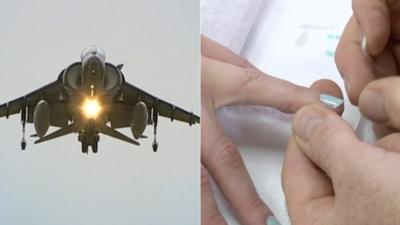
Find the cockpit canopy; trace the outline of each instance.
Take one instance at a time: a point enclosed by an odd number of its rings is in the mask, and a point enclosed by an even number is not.
[[[85,61],[92,56],[97,56],[102,59],[103,62],[105,62],[105,53],[103,49],[98,46],[94,45],[89,45],[82,51],[81,56],[81,62],[83,62]]]

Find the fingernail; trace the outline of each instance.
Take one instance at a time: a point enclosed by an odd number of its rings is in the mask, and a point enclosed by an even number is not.
[[[339,107],[343,104],[344,101],[342,99],[326,94],[320,94],[320,101],[326,106],[332,109],[335,109]]]
[[[367,49],[367,39],[365,34],[362,34],[361,41],[361,48],[364,53],[364,54],[369,55]]]
[[[266,225],[281,225],[279,221],[275,218],[275,216],[270,215],[272,216],[268,217]]]
[[[322,111],[315,106],[310,106],[305,108],[304,108],[298,112],[298,113],[295,117],[293,123],[293,127],[294,135],[301,139],[304,143],[308,141],[311,134],[319,123],[323,121],[324,115]]]

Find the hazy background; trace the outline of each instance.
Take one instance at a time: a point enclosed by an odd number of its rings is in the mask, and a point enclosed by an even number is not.
[[[33,145],[34,138],[29,138],[26,152],[20,151],[21,129],[19,114],[8,119],[0,118],[0,224],[25,225],[44,225],[133,224],[146,225],[169,224],[173,225],[199,224],[200,216],[199,186],[200,126],[191,126],[177,122],[171,123],[169,119],[160,119],[158,132],[159,150],[156,154],[151,150],[152,127],[148,127],[145,132],[150,138],[142,141],[139,147],[101,135],[98,154],[83,155],[76,134],[67,136],[37,145]],[[0,103],[14,99],[55,80],[60,71],[74,61],[78,61],[83,48],[90,44],[97,44],[105,50],[107,61],[115,64],[124,63],[123,71],[127,81],[161,98],[198,114],[200,110],[198,0],[179,0],[91,1],[10,1],[0,0]],[[27,136],[34,133],[33,124],[27,124]],[[122,131],[131,136],[130,129]]]

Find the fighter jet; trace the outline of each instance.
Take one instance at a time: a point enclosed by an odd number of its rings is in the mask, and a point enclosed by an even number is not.
[[[81,152],[87,154],[90,145],[94,154],[98,152],[99,133],[104,134],[135,145],[139,145],[138,139],[147,138],[143,134],[147,125],[153,125],[154,140],[152,146],[154,153],[159,147],[156,139],[158,116],[168,117],[171,121],[176,120],[192,125],[200,122],[199,116],[158,98],[127,82],[122,72],[123,64],[115,65],[106,61],[105,53],[100,47],[92,45],[84,49],[81,54],[81,61],[73,63],[59,73],[57,80],[15,100],[0,105],[0,117],[7,117],[20,112],[23,136],[21,142],[21,149],[25,150],[27,143],[25,137],[25,123],[33,123],[36,133],[30,136],[39,138],[33,143],[41,143],[67,134],[76,133],[81,144]],[[130,127],[133,139],[115,129]],[[55,131],[46,135],[50,126],[58,127]]]

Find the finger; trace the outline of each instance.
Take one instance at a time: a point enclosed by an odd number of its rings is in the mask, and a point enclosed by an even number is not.
[[[286,199],[286,204],[288,208],[290,219],[293,224],[299,224],[303,225],[310,224],[334,224],[330,220],[333,214],[334,202],[334,193],[330,179],[320,169],[316,167],[298,147],[292,138],[289,143],[285,156],[283,167],[282,177],[283,187]]]
[[[294,118],[292,127],[294,136],[297,144],[308,158],[325,172],[331,178],[341,173],[343,173],[346,168],[353,163],[353,160],[359,156],[361,150],[357,151],[347,151],[350,149],[363,149],[358,147],[360,143],[351,127],[343,120],[338,115],[327,109],[318,105],[309,105],[300,109]]]
[[[202,107],[202,126],[201,138],[202,142],[201,151],[201,158],[202,162],[208,170],[230,206],[243,224],[265,224],[267,218],[271,213],[265,204],[258,195],[242,159],[236,147],[228,137],[224,133],[213,111],[208,111]]]
[[[318,91],[320,93],[324,93],[329,95],[334,96],[340,99],[343,99],[343,95],[339,86],[334,82],[330,80],[326,79],[322,79],[314,82],[310,87],[310,89]],[[333,109],[336,113],[340,115],[343,113],[344,109],[344,104],[342,104],[337,108]]]
[[[367,52],[371,55],[376,55],[382,52],[388,42],[391,30],[391,21],[389,8],[388,1],[382,0],[353,0],[352,4],[355,17],[361,28],[361,29],[366,36],[366,48]]]
[[[203,56],[219,61],[238,66],[244,68],[249,68],[254,66],[246,59],[237,55],[231,51],[231,50],[216,42],[202,35],[201,38],[201,52]]]
[[[310,88],[319,91],[317,92],[322,92],[330,95],[335,96],[339,98],[343,98],[343,95],[340,88],[336,83],[331,80],[325,79],[321,79],[316,81],[310,86]]]
[[[215,201],[211,187],[209,182],[209,175],[207,170],[202,164],[201,169],[201,224],[204,225],[227,225],[227,224],[221,214],[217,207],[216,201]]]
[[[354,17],[352,17],[348,23],[344,31],[341,39],[338,45],[336,52],[335,59],[337,67],[345,83],[346,91],[352,104],[357,105],[359,96],[362,90],[366,84],[374,79],[374,70],[373,63],[370,57],[366,54],[365,54],[361,48],[361,31]]]
[[[375,135],[377,139],[381,139],[381,138],[386,136],[392,133],[396,132],[396,130],[385,125],[386,124],[378,123],[373,123],[373,130]]]
[[[375,81],[366,86],[364,91],[361,94],[359,107],[362,114],[373,121],[385,124],[391,127],[399,129],[400,127],[400,100],[398,97],[400,94],[400,89],[398,88],[400,84],[400,77],[387,77]]]
[[[383,149],[391,152],[395,152],[400,153],[400,133],[395,133],[388,135],[378,140],[375,144],[377,146]]]
[[[245,69],[230,64],[222,63],[203,56],[202,65],[202,94],[205,98],[210,99],[211,103],[216,108],[227,105],[244,105],[248,104],[274,107],[284,112],[293,113],[302,106],[306,104],[320,102],[320,92],[296,85],[292,83],[267,75],[254,68],[249,68]],[[342,100],[336,99],[338,105],[342,105]]]

